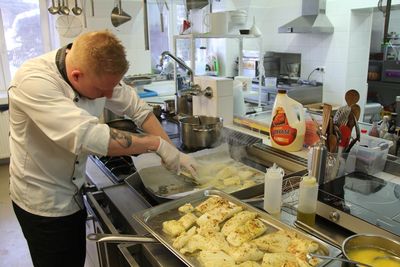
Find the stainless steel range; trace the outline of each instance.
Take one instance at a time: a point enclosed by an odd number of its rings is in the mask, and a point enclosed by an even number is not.
[[[92,216],[94,232],[100,233],[149,235],[147,231],[137,222],[132,218],[132,214],[169,200],[153,196],[144,186],[139,175],[135,170],[130,157],[119,157],[115,158],[91,156],[88,160],[86,172],[88,180],[92,188],[86,195],[86,202],[89,212]],[[183,266],[185,265],[161,244],[128,244],[96,243],[100,266]],[[229,143],[231,148],[242,149],[248,152],[238,160],[262,171],[276,162],[286,169],[287,177],[294,175],[303,175],[306,171],[306,162],[289,154],[283,154],[262,144],[260,139],[224,128],[222,136],[226,137],[224,141]],[[178,126],[173,120],[163,120],[162,125],[176,146],[183,151],[188,152],[180,143]],[[249,198],[258,196],[263,194],[263,184],[247,190],[239,191],[235,196],[239,198]]]
[[[388,160],[384,172],[378,173],[374,175],[369,175],[359,172],[350,173],[321,185],[319,189],[317,208],[317,214],[339,225],[356,233],[373,233],[383,235],[398,240],[400,235],[400,179],[397,177],[400,172],[400,164]]]

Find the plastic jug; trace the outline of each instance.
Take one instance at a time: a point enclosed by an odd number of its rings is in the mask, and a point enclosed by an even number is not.
[[[275,100],[272,112],[272,118],[270,126],[271,145],[285,151],[298,151],[302,149],[303,145],[306,127],[305,122],[305,117],[302,104],[294,100],[287,95],[285,90],[279,90]]]
[[[297,219],[303,222],[308,225],[313,226],[315,223],[316,208],[317,204],[318,190],[318,186],[316,178],[312,176],[305,176],[300,183],[299,190],[299,198],[297,214]]]
[[[284,173],[283,169],[279,167],[274,163],[272,167],[268,168],[265,175],[264,192],[264,204],[263,208],[270,214],[276,217],[280,216],[281,209],[282,195],[282,185]]]

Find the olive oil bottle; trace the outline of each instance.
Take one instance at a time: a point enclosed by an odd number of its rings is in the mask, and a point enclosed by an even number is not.
[[[297,213],[297,220],[301,221],[308,225],[313,226],[315,223],[316,207],[317,203],[318,189],[318,184],[315,177],[309,176],[305,176],[300,183],[299,192],[299,199]]]

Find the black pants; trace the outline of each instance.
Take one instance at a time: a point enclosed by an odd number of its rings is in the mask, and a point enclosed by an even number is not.
[[[35,267],[54,267],[52,266],[79,267],[84,266],[86,253],[86,229],[85,224],[87,216],[86,210],[82,210],[72,215],[60,217],[48,217],[38,216],[25,211],[13,203],[14,210],[28,244],[32,260]]]

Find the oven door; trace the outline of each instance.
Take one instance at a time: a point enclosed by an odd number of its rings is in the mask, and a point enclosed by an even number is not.
[[[118,244],[112,243],[92,242],[88,241],[88,253],[91,258],[95,253],[92,251],[97,250],[98,260],[93,259],[93,262],[98,262],[97,266],[104,267],[113,267],[140,266],[132,255],[128,257],[122,252],[120,247]],[[100,191],[95,192],[89,192],[86,194],[85,203],[88,211],[89,217],[93,222],[92,227],[94,233],[118,234],[119,232],[114,226],[107,214],[104,207],[102,204],[105,200],[104,192]],[[123,251],[127,249],[126,246]],[[130,251],[131,253],[136,251]]]

